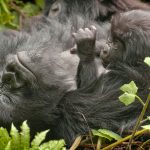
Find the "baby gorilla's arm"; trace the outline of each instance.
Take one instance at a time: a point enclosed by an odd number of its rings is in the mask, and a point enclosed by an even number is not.
[[[96,33],[96,28],[93,26],[89,27],[91,28],[80,29],[76,32],[78,33],[73,33],[73,37],[75,38],[75,40],[77,48],[77,53],[80,59],[80,60],[77,73],[77,86],[78,88],[82,88],[87,86],[97,79],[98,73],[94,58],[95,58],[95,51]]]

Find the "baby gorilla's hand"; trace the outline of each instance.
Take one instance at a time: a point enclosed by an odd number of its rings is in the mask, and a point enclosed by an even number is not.
[[[79,29],[77,33],[73,33],[73,38],[74,36],[77,46],[77,52],[79,56],[81,61],[89,61],[94,59],[95,53],[95,48],[96,34],[96,30],[95,26],[91,26],[90,28],[80,29]]]

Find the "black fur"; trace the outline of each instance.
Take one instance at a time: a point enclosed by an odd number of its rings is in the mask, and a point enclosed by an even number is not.
[[[90,19],[98,21],[108,21],[112,16],[113,15],[117,13],[124,12],[131,10],[139,9],[148,10],[150,9],[150,6],[141,2],[138,0],[45,0],[45,5],[44,14],[45,16],[54,17],[58,17],[60,21],[64,21],[69,17],[67,16],[72,16],[73,14],[77,14],[85,16]]]
[[[82,64],[82,68],[78,69],[78,78],[84,83],[86,79],[88,84],[81,84],[80,89],[75,89],[75,80],[70,72],[73,69],[70,63],[63,58],[62,54],[62,50],[66,36],[66,31],[70,31],[70,24],[64,28],[59,28],[59,23],[51,21],[53,28],[44,28],[40,31],[33,34],[19,33],[13,38],[5,36],[1,32],[0,45],[1,74],[0,101],[0,125],[9,128],[12,122],[19,127],[22,121],[27,120],[31,128],[32,136],[35,132],[51,128],[49,136],[53,139],[57,139],[64,138],[67,144],[70,145],[77,136],[81,134],[87,134],[90,129],[95,128],[95,129],[104,128],[112,130],[121,134],[134,126],[136,120],[139,115],[142,108],[141,104],[137,101],[133,104],[125,107],[118,99],[121,93],[120,90],[120,86],[133,80],[135,81],[139,88],[138,94],[145,100],[147,96],[150,85],[149,79],[150,77],[150,68],[142,61],[146,56],[150,56],[150,14],[149,12],[137,10],[126,13],[123,13],[118,16],[113,18],[112,23],[112,43],[117,45],[117,49],[113,47],[110,52],[108,68],[108,72],[104,73],[99,77],[96,70],[94,59],[89,59],[88,53],[94,53],[94,43],[89,45],[91,48],[85,47],[89,44],[82,45],[82,43],[86,43],[87,38],[84,31],[84,37],[80,34],[75,37],[77,43],[80,60],[80,67]],[[150,115],[150,110],[149,108],[146,115]],[[121,44],[115,43],[118,39]],[[77,41],[80,36],[82,40]],[[91,82],[89,77],[93,77]]]

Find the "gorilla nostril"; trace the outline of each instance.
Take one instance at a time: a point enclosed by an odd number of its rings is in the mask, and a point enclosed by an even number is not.
[[[109,51],[105,50],[103,51],[102,51],[101,55],[104,57],[108,57],[109,55]]]
[[[5,70],[9,72],[15,72],[17,68],[17,62],[18,64],[17,59],[16,57],[18,56],[14,55],[9,55],[8,57],[7,55],[6,62],[6,66]]]
[[[10,64],[6,66],[6,70],[10,72],[15,72],[15,70],[14,65]]]
[[[109,53],[108,52],[107,50],[103,50],[103,54],[105,55]]]

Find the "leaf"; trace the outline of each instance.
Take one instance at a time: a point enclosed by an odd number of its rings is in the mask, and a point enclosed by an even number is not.
[[[48,130],[38,133],[37,134],[31,143],[32,147],[33,148],[37,148],[42,142],[45,138],[47,133],[50,131]]]
[[[51,141],[50,141],[41,145],[40,148],[40,150],[46,150],[44,149],[51,150],[66,150],[65,146],[64,148],[65,144],[64,140],[59,140],[55,141],[57,140],[53,140]]]
[[[10,134],[12,138],[11,141],[12,149],[19,150],[20,150],[20,135],[18,131],[14,125],[12,123]]]
[[[10,14],[10,13],[5,2],[3,1],[5,0],[0,0],[0,5],[1,3],[2,9],[3,9],[5,13]]]
[[[119,140],[123,138],[119,135],[109,130],[105,129],[99,129],[98,131],[101,133],[105,134],[106,135],[107,135],[116,140]]]
[[[22,130],[20,134],[21,136],[21,148],[22,150],[25,149],[23,150],[29,149],[30,145],[30,130],[27,124],[27,121],[24,121],[21,127],[21,131]]]
[[[12,150],[11,147],[11,142],[9,142],[5,148],[5,150]]]
[[[106,135],[98,131],[99,130],[92,129],[92,133],[95,137],[96,136],[107,139],[110,141],[112,141],[113,137],[112,139],[109,135]]]
[[[150,116],[147,116],[147,119],[150,120]]]
[[[124,84],[123,87],[122,85],[120,89],[124,92],[132,94],[136,94],[138,89],[135,83],[133,82],[135,81],[132,81],[128,84]]]
[[[23,7],[22,11],[29,16],[31,16],[35,15],[39,12],[39,8],[35,5],[30,3],[28,3]]]
[[[150,125],[144,125],[146,126],[142,126],[142,128],[150,130]]]
[[[129,94],[125,92],[125,93],[120,96],[119,95],[119,100],[127,106],[134,102],[135,100],[135,95],[133,94]]]
[[[3,149],[5,148],[3,147],[6,147],[10,140],[11,139],[6,129],[5,129],[1,127],[0,130],[0,150]]]
[[[145,63],[150,66],[150,57],[146,57],[144,60]]]
[[[44,7],[44,1],[42,0],[35,0],[36,5],[40,7],[42,10]]]

